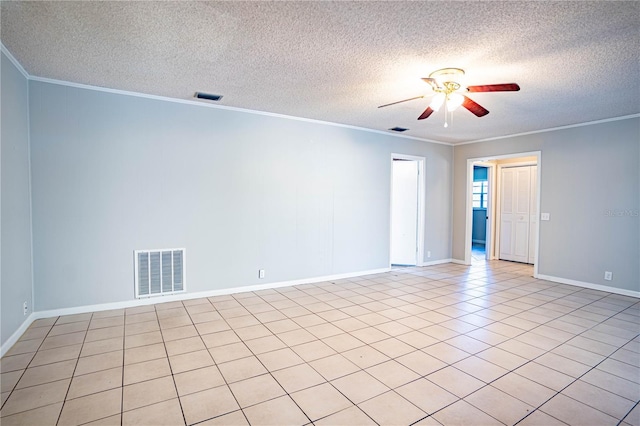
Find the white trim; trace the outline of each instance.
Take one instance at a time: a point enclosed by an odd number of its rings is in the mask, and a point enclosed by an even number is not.
[[[471,265],[472,242],[471,239],[472,235],[473,223],[473,171],[474,162],[473,159],[467,159],[466,176],[465,180],[466,184],[464,210],[465,214],[464,255],[464,265]]]
[[[454,144],[454,146],[459,146],[484,142],[529,135],[561,130],[592,125],[635,118],[640,117],[640,112],[635,114],[632,114],[623,116],[591,121],[587,122],[568,125],[532,131],[512,134],[464,142]]]
[[[540,234],[541,222],[540,218],[541,208],[541,182],[542,160],[542,151],[540,151],[538,155],[536,168],[537,174],[536,179],[537,189],[536,187],[537,194],[536,192],[537,219],[537,231],[533,238],[535,238],[535,257],[534,266],[533,277],[538,278],[539,274],[539,267],[538,267],[540,256],[539,257],[540,249]]]
[[[488,185],[487,192],[486,223],[485,242],[484,240],[485,248],[485,260],[492,260],[493,258],[494,249],[493,248],[495,244],[494,238],[495,230],[495,223],[494,216],[496,196],[495,197],[496,179],[496,164],[492,162],[482,162],[473,164],[487,168],[487,179]]]
[[[308,118],[294,116],[283,114],[215,104],[199,100],[183,99],[142,93],[124,90],[95,86],[42,77],[30,76],[29,80],[76,88],[103,92],[122,95],[176,103],[233,111],[292,120],[343,128],[353,129],[378,134],[449,146],[454,146],[450,143],[407,135],[396,134],[389,131],[376,130],[352,125],[343,124]]]
[[[517,152],[508,154],[492,155],[482,157],[474,158],[469,158],[477,163],[488,162],[499,160],[510,159],[515,158],[526,157],[530,157],[537,156],[540,151]],[[517,164],[515,163],[505,163],[508,164]]]
[[[344,279],[388,272],[392,269],[388,268],[380,268],[377,269],[303,279],[237,287],[205,291],[201,292],[176,294],[149,298],[129,300],[125,301],[57,309],[35,312],[31,314],[29,323],[20,327],[21,332],[16,331],[9,340],[13,339],[15,334],[17,337],[10,343],[13,344],[35,319],[46,318],[58,316],[101,311],[136,307],[161,303],[186,300],[262,290],[270,289]]]
[[[0,42],[0,49],[7,57],[18,70],[27,80],[31,80],[31,76],[4,45],[4,44]]]
[[[627,296],[638,298],[640,298],[640,291],[627,290],[614,287],[580,281],[547,275],[539,274],[537,278],[540,279],[559,283],[581,287],[611,293]]]
[[[449,263],[458,263],[451,259],[449,257],[448,259],[444,259],[426,262],[423,262],[420,266],[426,267],[431,266]]]
[[[424,236],[425,222],[425,199],[426,177],[426,157],[403,154],[396,153],[392,153],[390,167],[390,182],[391,186],[390,201],[390,233],[389,248],[391,245],[391,226],[392,220],[391,215],[393,195],[393,159],[416,161],[418,164],[418,210],[417,239],[416,266],[422,266],[424,262],[424,254],[425,240]],[[389,265],[391,268],[391,254],[390,252]]]
[[[22,335],[29,327],[35,320],[39,318],[35,313],[31,313],[27,318],[21,325],[7,340],[0,348],[0,357],[3,357],[19,339]]]
[[[27,79],[27,137],[29,184],[29,213],[30,215],[29,220],[30,222],[29,227],[30,233],[31,279],[31,298],[29,310],[32,314],[35,310],[35,306],[36,300],[35,293],[35,278],[34,255],[33,210],[33,200],[32,177],[32,167],[31,169],[32,162],[31,155],[32,151],[31,146],[31,131],[30,133],[31,126],[30,95],[30,85]]]
[[[467,262],[464,260],[454,259],[450,259],[450,263],[458,264],[468,266],[472,264],[469,262],[471,261]]]
[[[491,260],[495,259],[495,246],[496,224],[495,216],[496,210],[497,167],[492,163],[488,168],[488,176],[489,186],[488,191],[489,197],[487,209],[487,217],[488,215],[485,248],[485,256],[486,260]],[[485,164],[484,162],[479,164]]]
[[[518,162],[499,164],[497,164],[497,165],[499,169],[512,168],[531,166],[537,166],[537,162],[535,161],[518,161]]]

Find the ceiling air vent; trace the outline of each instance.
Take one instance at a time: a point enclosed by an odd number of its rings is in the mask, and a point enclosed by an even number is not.
[[[165,295],[177,293],[185,291],[185,248],[178,248],[176,249],[144,250],[138,250],[134,251],[135,260],[134,264],[135,274],[135,290],[136,298],[148,297],[158,295]]]
[[[210,94],[201,92],[195,92],[195,95],[194,95],[197,99],[201,99],[213,101],[217,101],[221,100],[223,96],[221,95]]]
[[[392,127],[394,128],[390,128],[389,130],[397,132],[404,132],[410,129],[406,128],[398,127]]]

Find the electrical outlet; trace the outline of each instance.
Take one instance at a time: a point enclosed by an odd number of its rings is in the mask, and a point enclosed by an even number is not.
[[[549,221],[550,219],[550,213],[541,213],[541,220],[544,221]]]
[[[28,311],[28,306],[26,301],[24,301],[23,304],[23,315],[26,316]]]
[[[431,251],[427,251],[427,258],[431,258]]]
[[[258,278],[261,279],[265,278],[265,271],[264,269],[260,269],[258,274]]]
[[[608,281],[611,281],[612,279],[612,272],[610,271],[605,271],[604,275],[604,279]]]

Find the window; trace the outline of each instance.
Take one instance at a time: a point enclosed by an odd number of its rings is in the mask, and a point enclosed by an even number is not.
[[[473,208],[487,208],[488,183],[488,181],[474,181],[473,184],[473,205],[472,203]]]

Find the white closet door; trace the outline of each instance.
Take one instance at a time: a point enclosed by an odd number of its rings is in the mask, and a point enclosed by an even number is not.
[[[513,260],[513,244],[514,214],[515,171],[511,168],[503,168],[501,174],[501,194],[500,201],[501,205],[500,220],[500,233],[499,258],[505,260]]]
[[[515,203],[515,228],[513,234],[514,241],[513,260],[524,263],[528,262],[529,245],[530,217],[529,206],[530,208],[530,167],[516,167]]]
[[[503,168],[501,175],[501,216],[500,239],[500,259],[529,263],[531,224],[531,166]]]
[[[531,166],[530,185],[530,220],[529,243],[528,263],[535,264],[537,260],[536,257],[535,237],[537,233],[539,216],[537,202],[537,166]]]

